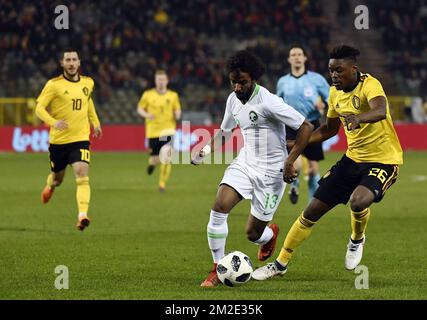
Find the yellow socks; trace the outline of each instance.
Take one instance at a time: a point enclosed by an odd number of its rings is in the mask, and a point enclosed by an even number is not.
[[[54,174],[50,173],[47,178],[46,185],[50,187],[50,188],[54,188],[55,186],[53,184],[53,175]]]
[[[308,238],[311,233],[312,228],[315,223],[303,217],[303,212],[297,219],[292,226],[287,235],[277,261],[284,266],[288,264],[289,261],[292,257],[294,251],[304,240]]]
[[[162,163],[161,162],[160,167],[159,185],[161,188],[165,188],[166,186],[167,181],[168,181],[170,176],[172,164],[166,164]]]
[[[351,210],[351,226],[352,232],[351,239],[354,240],[359,240],[363,238],[365,231],[370,215],[370,210],[371,209],[367,208],[366,209],[360,212],[355,212]]]
[[[77,190],[76,195],[79,213],[85,213],[87,214],[89,206],[90,198],[90,192],[89,177],[85,176],[87,177],[76,178]]]

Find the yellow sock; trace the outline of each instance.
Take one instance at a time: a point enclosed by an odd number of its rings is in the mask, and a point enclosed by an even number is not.
[[[352,232],[351,239],[354,240],[359,240],[363,238],[365,231],[370,215],[370,208],[366,208],[366,209],[360,212],[355,212],[351,210],[351,226]]]
[[[159,185],[160,187],[165,188],[166,186],[167,181],[168,181],[170,176],[172,164],[163,164],[163,162],[160,166],[160,170]]]
[[[308,177],[309,175],[309,162],[307,158],[303,156],[302,157],[302,170],[304,177]]]
[[[76,195],[79,213],[87,213],[88,211],[90,199],[90,192],[89,177],[85,176],[87,177],[76,178],[77,190]]]
[[[308,238],[311,233],[312,228],[315,223],[303,217],[303,212],[296,220],[289,231],[286,237],[282,248],[278,258],[276,259],[283,265],[287,265],[291,258],[294,251],[304,240]]]
[[[53,181],[53,175],[54,174],[50,173],[47,178],[46,185],[52,188],[53,186],[54,188]]]

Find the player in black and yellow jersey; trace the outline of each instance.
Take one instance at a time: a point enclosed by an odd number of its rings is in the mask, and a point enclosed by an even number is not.
[[[346,153],[321,179],[313,200],[298,218],[289,231],[279,256],[274,262],[258,269],[252,275],[254,279],[263,280],[285,273],[289,262],[295,249],[309,236],[315,223],[326,213],[340,203],[350,203],[352,233],[349,241],[345,259],[345,268],[349,270],[355,269],[362,259],[363,248],[365,241],[365,231],[370,214],[370,207],[372,203],[381,201],[386,191],[397,180],[398,166],[403,163],[403,152],[393,125],[387,98],[380,82],[370,75],[359,72],[356,62],[356,57],[360,54],[357,49],[347,46],[340,46],[333,49],[330,55],[329,69],[333,85],[330,89],[328,104],[327,123],[314,131],[310,139],[310,143],[321,142],[337,134],[342,123],[346,134],[348,147]]]
[[[63,75],[49,80],[46,84],[37,100],[36,115],[50,127],[49,144],[49,152],[51,172],[48,176],[46,185],[41,194],[42,202],[47,203],[52,196],[55,189],[62,183],[67,165],[71,164],[76,179],[77,189],[76,194],[79,214],[77,228],[83,230],[89,225],[90,221],[87,215],[90,199],[90,188],[88,175],[90,159],[90,124],[94,129],[94,137],[102,137],[102,132],[99,120],[96,113],[92,97],[95,82],[89,77],[79,75],[80,60],[77,52],[73,50],[68,50],[63,53],[60,61],[63,71]]]
[[[168,76],[164,70],[157,70],[155,73],[155,88],[144,91],[138,105],[137,111],[145,120],[146,132],[146,136],[149,140],[150,155],[149,160],[149,165],[147,169],[148,174],[152,174],[156,165],[160,163],[159,190],[164,193],[171,170],[170,155],[172,150],[171,141],[176,129],[176,121],[180,119],[181,115],[181,107],[178,94],[167,88],[168,82]],[[163,158],[158,155],[165,155]]]

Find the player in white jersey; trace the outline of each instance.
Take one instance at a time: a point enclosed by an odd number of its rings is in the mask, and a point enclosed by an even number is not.
[[[220,283],[216,273],[217,262],[224,256],[226,238],[228,234],[227,218],[228,214],[235,205],[243,199],[251,199],[251,209],[246,228],[247,238],[260,246],[258,253],[258,260],[263,261],[270,257],[274,250],[279,229],[276,224],[266,225],[271,221],[285,190],[286,183],[292,182],[297,175],[293,164],[304,149],[312,132],[313,127],[303,116],[277,96],[258,84],[257,81],[265,70],[263,63],[255,56],[247,51],[239,51],[229,59],[227,65],[229,77],[233,90],[227,100],[225,113],[220,132],[202,150],[198,150],[193,154],[192,161],[193,165],[201,163],[204,157],[217,147],[224,144],[231,135],[233,129],[239,126],[244,139],[244,145],[239,154],[226,170],[223,178],[219,186],[215,202],[210,214],[210,218],[207,228],[208,243],[212,254],[214,264],[212,270],[201,286],[206,287],[213,287]],[[287,155],[285,126],[290,126],[293,130],[298,130],[295,145],[289,155]]]

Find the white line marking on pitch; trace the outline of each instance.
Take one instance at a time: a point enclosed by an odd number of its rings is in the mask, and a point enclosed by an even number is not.
[[[427,181],[427,176],[423,175],[419,175],[417,176],[413,176],[412,179],[413,182],[418,182]]]

